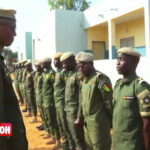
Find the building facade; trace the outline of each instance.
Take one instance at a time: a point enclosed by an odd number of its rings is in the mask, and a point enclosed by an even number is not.
[[[109,68],[115,68],[115,60],[117,56],[116,49],[127,46],[134,47],[140,52],[143,57],[141,60],[141,63],[140,74],[146,76],[146,80],[150,81],[148,73],[145,74],[146,70],[144,70],[143,65],[149,64],[150,50],[150,0],[128,0],[124,1],[116,0],[104,0],[104,1],[88,9],[83,12],[63,10],[55,10],[49,13],[35,28],[33,32],[33,50],[35,53],[35,58],[38,59],[48,56],[53,57],[53,54],[57,52],[62,52],[71,51],[75,54],[81,51],[92,52],[94,55],[96,69],[97,68],[105,73],[109,74]],[[115,81],[118,77],[118,76],[115,70],[110,77]]]

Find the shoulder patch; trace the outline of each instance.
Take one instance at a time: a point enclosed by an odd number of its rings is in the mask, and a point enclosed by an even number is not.
[[[116,83],[118,83],[121,79],[121,78],[117,80]]]
[[[55,73],[51,73],[51,79],[55,79]]]
[[[100,88],[107,92],[110,92],[111,90],[111,85],[109,83],[105,82],[103,82],[100,86]]]

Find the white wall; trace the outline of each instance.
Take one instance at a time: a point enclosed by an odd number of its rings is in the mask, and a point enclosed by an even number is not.
[[[113,87],[116,81],[117,80],[123,76],[119,75],[118,74],[116,70],[116,59],[114,60],[106,60],[94,61],[94,65],[96,69],[104,73],[108,76],[109,76],[112,82],[113,85]],[[150,64],[150,60],[146,58],[143,57],[143,59],[142,57],[137,68],[137,75],[141,77],[146,81],[150,83],[150,70],[149,72]]]
[[[84,11],[84,28],[86,29],[99,24],[105,22],[106,22],[110,19],[112,19],[121,16],[139,8],[144,7],[145,2],[143,1],[145,0],[106,0]]]
[[[53,12],[46,14],[48,15],[43,18],[44,19],[40,21],[34,29],[33,32],[33,39],[35,39],[35,59],[41,59],[45,57],[49,57],[53,58],[53,55],[56,51],[56,36],[55,32],[56,28],[54,27],[56,27],[55,20],[55,11],[51,11]]]
[[[56,10],[56,47],[57,51],[65,52],[67,51],[71,51],[75,54],[86,49],[87,49],[87,34],[83,27],[83,12],[75,11],[60,10]]]

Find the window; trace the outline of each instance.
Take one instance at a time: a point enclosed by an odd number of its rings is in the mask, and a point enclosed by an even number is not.
[[[134,37],[130,37],[126,38],[120,39],[120,48],[125,47],[134,47],[135,45],[135,41]]]

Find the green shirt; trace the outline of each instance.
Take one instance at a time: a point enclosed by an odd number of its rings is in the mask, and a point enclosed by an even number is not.
[[[55,78],[54,91],[55,106],[58,107],[64,107],[65,103],[65,91],[66,81],[68,77],[68,73],[65,71],[61,69],[63,68],[61,68],[57,69],[57,70]]]
[[[22,83],[24,83],[25,85],[26,81],[27,71],[24,67],[22,75]]]
[[[148,99],[150,99],[149,96],[150,92],[150,88],[149,84],[144,81],[142,81],[135,73],[131,76],[127,78],[129,79],[125,80],[121,79],[116,82],[114,89],[114,106],[113,121],[114,135],[114,139],[113,146],[115,150],[127,150],[125,149],[132,150],[145,150],[144,144],[143,129],[143,124],[141,114],[145,116],[150,116],[150,100],[147,102]]]
[[[79,94],[80,78],[80,71],[79,73],[76,67],[75,69],[69,72],[68,77],[66,84],[65,95],[65,110],[68,111],[75,111],[73,110],[78,109],[79,103]]]
[[[42,93],[43,99],[42,97],[43,101],[43,107],[46,108],[52,106],[54,106],[54,90],[53,86],[55,79],[55,71],[53,69],[49,69],[51,70],[48,70],[44,72],[42,78],[43,76],[42,87]]]
[[[34,80],[33,72],[31,72],[27,71],[26,80],[26,91],[28,92],[32,92],[34,95],[34,82],[33,78]]]
[[[22,82],[22,80],[23,68],[19,68],[18,78],[18,82]]]
[[[105,75],[99,72],[97,72],[94,70],[89,77],[85,77],[83,80],[82,85],[81,95],[82,99],[81,103],[82,107],[83,114],[86,121],[86,118],[90,120],[98,123],[101,122],[102,115],[106,114],[106,117],[110,117],[108,118],[112,119],[113,108],[112,101],[112,87],[110,79]],[[96,120],[94,119],[95,117],[96,119]]]
[[[36,100],[39,105],[42,105],[43,101],[42,91],[43,77],[43,73],[39,74],[39,75],[37,79],[37,82],[35,90],[36,92]]]

